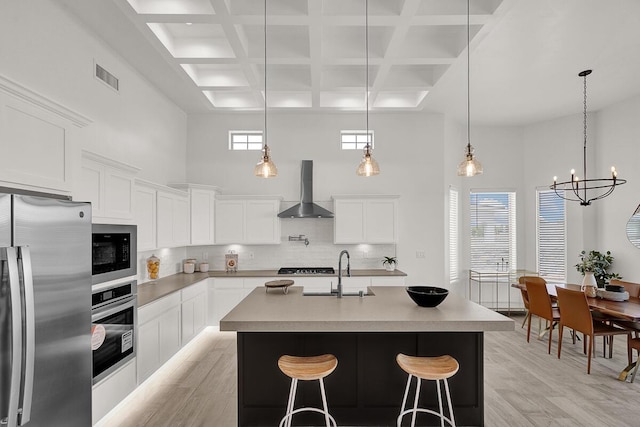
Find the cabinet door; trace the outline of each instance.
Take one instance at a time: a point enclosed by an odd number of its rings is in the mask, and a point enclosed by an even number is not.
[[[215,240],[217,244],[223,244],[244,243],[244,211],[245,205],[243,201],[237,200],[216,200],[215,231]]]
[[[365,236],[366,242],[374,244],[379,243],[395,243],[397,240],[397,201],[392,199],[388,200],[380,199],[382,200],[368,200],[366,204],[366,215],[364,220],[365,224]]]
[[[156,191],[152,189],[139,186],[137,186],[135,190],[134,220],[137,225],[137,241],[138,251],[143,251],[152,250],[157,248],[156,241]]]
[[[158,318],[160,324],[159,328],[160,332],[159,342],[161,363],[163,363],[175,354],[181,347],[180,332],[181,334],[180,323],[180,306],[170,308]]]
[[[182,329],[182,345],[184,345],[188,342],[194,337],[196,333],[195,320],[195,303],[196,297],[182,303],[182,311],[181,315]]]
[[[138,334],[137,338],[138,344],[137,352],[138,380],[138,385],[142,382],[158,369],[161,363],[160,354],[160,323],[158,319],[154,319],[138,326]]]
[[[280,222],[277,216],[279,208],[279,201],[267,200],[247,200],[245,208],[245,243],[254,244],[275,244],[280,243]]]
[[[104,212],[103,216],[111,218],[131,219],[133,215],[133,176],[129,174],[123,173],[112,168],[106,167],[104,174],[105,183],[104,188],[105,192],[104,199]]]
[[[104,170],[102,166],[95,162],[87,160],[83,160],[81,168],[81,179],[78,185],[77,192],[75,198],[76,200],[90,202],[92,205],[92,217],[99,217],[104,216],[103,204],[101,195],[104,193]]]
[[[158,247],[173,247],[173,199],[172,195],[158,191],[157,194],[157,243]]]
[[[365,204],[363,200],[335,200],[334,208],[335,210],[334,233],[334,243],[352,243],[354,244],[365,243],[364,226],[363,220],[365,213]]]
[[[214,244],[214,213],[215,193],[211,191],[193,189],[191,192],[191,235],[190,244],[197,245]]]
[[[189,244],[190,235],[189,235],[190,225],[188,197],[174,196],[173,201],[173,214],[172,218],[173,222],[173,246],[185,246]]]

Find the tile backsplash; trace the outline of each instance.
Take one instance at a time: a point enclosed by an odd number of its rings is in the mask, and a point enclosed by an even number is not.
[[[209,262],[211,270],[225,270],[225,254],[232,250],[238,254],[238,270],[275,269],[282,267],[333,267],[337,269],[338,263],[338,256],[341,250],[345,249],[349,251],[351,259],[351,267],[359,269],[379,269],[384,268],[382,262],[383,256],[396,256],[396,244],[374,245],[363,244],[357,245],[337,245],[333,243],[333,220],[325,219],[307,218],[309,219],[282,219],[281,224],[282,242],[278,245],[229,245],[195,246],[186,248],[186,257],[194,258],[201,262],[205,260]],[[304,241],[288,241],[289,236],[297,236],[304,235],[310,243],[306,246]]]
[[[160,259],[160,265],[159,278],[175,274],[182,271],[182,265],[187,256],[187,251],[185,247],[181,247],[179,248],[163,248],[152,251],[138,252],[137,257],[138,274],[137,279],[139,284],[150,281],[146,265],[146,260],[152,255],[154,255]]]

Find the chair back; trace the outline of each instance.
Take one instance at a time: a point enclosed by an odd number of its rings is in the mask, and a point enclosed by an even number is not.
[[[585,295],[582,291],[566,289],[561,287],[556,287],[557,293],[558,305],[560,312],[561,324],[567,327],[581,332],[588,335],[593,335],[593,321],[590,309]]]
[[[527,282],[546,283],[545,279],[542,278],[537,276],[520,276],[518,279],[519,284],[527,285],[526,284]],[[524,305],[527,310],[529,310],[529,299],[528,294],[526,290],[521,289],[521,293]]]
[[[640,284],[638,283],[629,282],[616,279],[612,279],[609,284],[612,285],[624,286],[625,290],[629,293],[629,296],[634,297],[639,297],[640,295]]]
[[[553,316],[551,300],[546,287],[546,283],[541,283],[538,281],[527,281],[525,283],[529,300],[529,309],[530,313],[551,321]]]

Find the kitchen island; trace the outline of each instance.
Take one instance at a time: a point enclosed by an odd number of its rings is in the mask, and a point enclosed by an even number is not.
[[[453,293],[436,308],[418,307],[401,287],[371,287],[372,296],[347,296],[340,299],[329,296],[303,296],[301,287],[292,286],[287,293],[267,293],[261,288],[256,289],[220,321],[220,330],[237,331],[238,359],[238,426],[276,426],[285,412],[290,380],[277,368],[277,359],[284,354],[301,355],[334,354],[338,359],[338,367],[325,381],[330,411],[340,425],[395,425],[406,383],[406,374],[395,364],[396,353],[427,356],[450,354],[460,362],[460,371],[449,381],[457,425],[483,425],[483,332],[488,331],[514,331],[514,321],[467,300],[463,296]],[[295,406],[320,406],[317,382],[301,382]],[[428,385],[423,388],[421,396],[423,406],[437,409],[435,386]],[[293,423],[323,424],[317,413],[298,414]],[[420,425],[439,425],[439,420],[425,415],[417,418]]]

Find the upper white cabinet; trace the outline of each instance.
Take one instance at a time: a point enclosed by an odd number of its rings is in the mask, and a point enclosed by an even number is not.
[[[272,196],[218,196],[215,203],[215,243],[220,244],[279,244],[281,240],[280,231],[280,220],[277,216],[280,208],[281,198]]]
[[[0,180],[8,186],[48,192],[65,193],[69,194],[73,192],[73,158],[80,152],[72,147],[72,134],[75,129],[87,126],[91,121],[59,104],[1,76],[0,77],[0,161]]]
[[[75,200],[92,202],[92,217],[94,223],[111,222],[129,222],[134,219],[134,178],[140,169],[86,151],[82,151],[81,176],[76,189]]]
[[[157,243],[158,247],[172,247],[185,246],[189,244],[189,202],[188,193],[178,190],[168,188],[157,191]]]
[[[398,237],[398,196],[374,196],[333,196],[335,220],[334,225],[334,244],[358,244],[362,243],[375,244],[386,244],[397,243]]]
[[[136,180],[134,188],[134,221],[137,225],[137,243],[138,251],[147,251],[157,249],[157,235],[156,212],[157,208],[156,199],[156,186],[141,180]]]
[[[218,187],[194,184],[170,184],[171,187],[177,188],[188,192],[190,201],[190,245],[209,245],[215,243],[214,221],[215,207],[215,198],[218,191]]]

